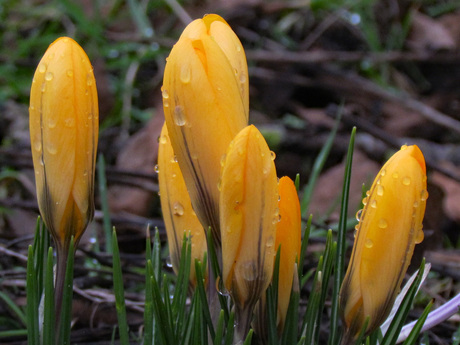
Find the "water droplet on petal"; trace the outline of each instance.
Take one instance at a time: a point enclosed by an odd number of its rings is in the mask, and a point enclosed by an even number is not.
[[[413,205],[414,208],[417,208],[419,206],[419,202],[417,201],[415,201]]]
[[[275,160],[276,156],[275,152],[271,151],[270,150],[270,155],[272,160]]]
[[[173,214],[178,216],[182,216],[184,213],[184,209],[183,205],[179,202],[174,202],[173,207]]]
[[[177,105],[174,110],[174,114],[173,115],[175,124],[178,126],[184,126],[186,123],[186,119],[185,112],[183,106],[179,105]]]
[[[46,66],[44,63],[41,63],[38,68],[38,71],[41,73],[45,73],[47,67]]]
[[[35,142],[34,140],[34,148],[37,152],[41,152],[42,146],[42,145],[40,140],[36,140]]]
[[[247,281],[254,281],[258,276],[258,272],[255,261],[249,261],[240,265],[240,270],[243,278]]]
[[[382,177],[385,176],[386,172],[385,168],[384,170],[383,168],[380,173],[380,174]]]
[[[378,185],[380,186],[377,186],[377,195],[382,196],[384,193],[384,187],[382,185]]]
[[[154,171],[157,173],[159,173],[159,166],[157,163],[154,167]]]
[[[47,81],[51,81],[54,77],[53,73],[51,72],[47,72],[45,75],[45,80]]]
[[[243,84],[245,83],[247,79],[246,80],[246,75],[243,73],[242,72],[240,76],[239,80],[240,78],[240,83]]]
[[[363,210],[361,209],[357,211],[356,216],[355,216],[357,221],[359,222],[361,220],[362,212]]]
[[[428,190],[422,190],[421,193],[421,201],[426,201],[429,195],[427,191]]]
[[[370,204],[371,207],[373,208],[377,208],[377,204],[376,200],[372,200]]]
[[[222,168],[225,164],[226,158],[226,154],[224,154],[221,156],[220,163],[220,164]]]
[[[221,191],[222,187],[222,183],[220,178],[217,184],[218,191]]]
[[[403,150],[407,149],[407,145],[402,145],[400,149]]]
[[[166,144],[167,142],[167,137],[164,135],[159,137],[161,138],[159,139],[161,144]]]
[[[180,77],[180,79],[182,83],[187,84],[190,82],[191,78],[191,71],[190,66],[189,64],[185,64],[181,66]]]
[[[162,89],[162,95],[163,99],[167,99],[169,98],[169,94],[167,90],[168,89]]]
[[[394,179],[398,179],[399,177],[399,176],[398,172],[394,172],[392,175],[392,176]]]
[[[407,177],[404,177],[402,181],[403,185],[408,186],[410,185],[411,181],[410,177],[406,176]]]
[[[48,152],[53,155],[57,154],[57,147],[53,144],[51,143],[47,143],[46,147]]]
[[[373,247],[373,242],[372,240],[368,238],[369,239],[366,239],[365,243],[365,247],[369,249]]]
[[[69,69],[66,73],[68,77],[73,77],[73,70]]]
[[[388,224],[386,220],[382,218],[381,218],[378,223],[378,227],[382,229],[383,229],[387,228]]]
[[[228,296],[229,296],[229,292],[226,289],[220,276],[218,276],[216,280],[216,289],[219,294],[225,297]]]
[[[422,242],[424,238],[424,233],[421,226],[420,229],[418,229],[417,233],[414,240],[416,244],[418,244]]]
[[[367,205],[368,199],[368,197],[366,197],[362,199],[362,203],[364,206]]]
[[[266,246],[266,247],[270,248],[271,247],[274,245],[274,238],[275,237],[271,236],[267,239]]]

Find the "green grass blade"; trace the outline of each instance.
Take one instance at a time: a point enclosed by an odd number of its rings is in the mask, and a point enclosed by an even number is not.
[[[293,285],[285,323],[281,341],[281,344],[294,344],[297,342],[298,332],[299,305],[300,300],[300,296],[298,275],[294,274]]]
[[[303,266],[304,262],[310,234],[311,230],[312,216],[311,214],[308,219],[306,227],[303,236],[301,244],[301,249],[300,254],[298,260],[298,270],[299,280],[302,281],[303,275]]]
[[[1,291],[0,292],[0,299],[3,300],[8,307],[17,317],[21,322],[24,326],[27,326],[27,319],[25,314],[24,313],[9,296]]]
[[[278,294],[279,278],[279,270],[281,251],[281,246],[279,246],[276,253],[274,266],[273,271],[272,281],[265,294],[266,298],[267,314],[267,319],[268,325],[266,328],[268,331],[268,344],[273,345],[278,345],[277,322],[276,324],[277,318]],[[265,320],[260,320],[261,324]]]
[[[203,316],[208,326],[209,331],[212,339],[214,339],[216,336],[215,330],[213,325],[211,316],[207,300],[204,284],[205,281],[202,272],[201,262],[195,260],[195,270],[197,277],[197,282],[196,291],[199,295],[201,302],[200,300],[202,306]]]
[[[422,281],[425,264],[425,260],[423,259],[417,275],[409,289],[391,323],[380,345],[392,345],[396,343],[397,339],[409,312],[413,301],[418,290],[418,288]]]
[[[216,329],[216,335],[214,339],[214,344],[222,344],[222,342],[224,331],[224,323],[225,319],[224,316],[224,312],[222,309],[220,312],[218,321]]]
[[[330,327],[330,332],[328,341],[328,345],[333,345],[337,344],[339,337],[339,293],[344,274],[344,261],[346,250],[346,233],[349,193],[354,146],[354,142],[356,133],[356,128],[353,128],[350,138],[345,168],[343,188],[342,191],[342,197],[338,231],[337,236],[337,252],[335,258],[335,271],[333,285],[332,299],[331,314],[330,318],[331,322]]]
[[[55,342],[56,331],[55,328],[55,311],[54,298],[55,300],[54,291],[54,279],[53,268],[54,264],[53,255],[53,248],[49,247],[47,260],[46,271],[45,285],[44,304],[44,312],[43,335],[43,344],[54,344]]]
[[[101,153],[98,158],[97,166],[98,178],[98,184],[100,196],[101,205],[101,209],[103,214],[103,225],[105,241],[105,248],[107,253],[112,253],[112,226],[110,216],[110,211],[108,203],[106,174],[105,161],[104,157]]]
[[[251,345],[253,332],[253,329],[250,329],[246,338],[243,344],[244,345]]]
[[[144,318],[144,345],[153,345],[154,322],[153,315],[153,305],[151,279],[150,279],[153,274],[153,270],[151,260],[151,243],[150,232],[147,227],[146,236],[146,252],[145,283],[145,295]]]
[[[432,306],[435,300],[431,300],[428,304],[424,310],[424,311],[418,319],[407,339],[404,341],[403,345],[414,345],[419,336],[423,326],[427,318]]]
[[[60,316],[60,331],[59,342],[63,344],[70,344],[71,322],[73,290],[73,282],[74,260],[74,254],[75,250],[74,245],[74,239],[72,235],[70,242],[67,260],[64,285],[62,297],[62,304]]]
[[[233,343],[234,333],[234,328],[235,315],[233,311],[231,311],[229,315],[229,320],[228,320],[224,344],[226,345],[230,345]]]
[[[26,312],[27,319],[28,341],[29,344],[39,344],[39,331],[38,304],[38,296],[36,282],[36,275],[34,261],[34,254],[33,247],[30,245],[28,249],[27,271],[26,286],[27,299]]]
[[[120,343],[123,345],[129,345],[129,334],[125,303],[123,281],[119,250],[116,232],[114,227],[112,235],[113,266],[113,282],[115,297],[120,339]]]

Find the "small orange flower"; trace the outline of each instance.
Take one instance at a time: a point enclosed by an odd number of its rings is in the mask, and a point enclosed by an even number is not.
[[[85,52],[72,38],[62,37],[51,44],[39,64],[33,79],[30,98],[30,133],[38,202],[43,221],[53,236],[57,244],[65,248],[68,247],[71,236],[78,242],[94,212],[94,176],[98,135],[98,103],[95,79],[93,73],[93,69]]]
[[[206,238],[204,230],[195,213],[192,208],[189,196],[178,164],[171,145],[166,125],[164,125],[161,132],[158,156],[158,161],[159,169],[158,174],[161,206],[167,234],[172,265],[176,275],[179,270],[180,257],[184,232],[191,236],[192,250],[192,262],[189,279],[192,285],[196,286],[195,259],[203,261],[203,256],[206,249]]]
[[[367,335],[379,327],[387,317],[392,307],[411,259],[415,244],[420,243],[423,239],[422,221],[424,215],[427,197],[426,174],[425,161],[422,153],[418,147],[414,146],[403,146],[400,151],[393,155],[380,171],[363,201],[364,209],[358,213],[359,221],[351,258],[340,292],[340,301],[342,316],[346,329],[345,338],[352,342],[360,332],[367,317],[369,317],[369,323],[366,331]]]
[[[278,320],[279,330],[283,329],[289,303],[294,276],[297,272],[295,269],[301,246],[301,223],[300,204],[296,188],[293,182],[289,177],[285,176],[279,180],[279,200],[278,205],[281,218],[276,227],[276,232],[275,251],[281,244],[280,255],[278,293]]]
[[[222,18],[216,15],[208,15],[201,19],[195,20],[187,26],[167,59],[162,90],[165,118],[171,142],[188,189],[193,207],[204,228],[211,227],[216,246],[220,247],[219,216],[219,192],[217,186],[220,174],[220,161],[228,146],[237,133],[247,125],[248,117],[248,80],[247,65],[244,51],[236,35]]]

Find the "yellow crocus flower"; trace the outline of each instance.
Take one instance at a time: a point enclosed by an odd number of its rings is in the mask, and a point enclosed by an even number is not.
[[[277,223],[276,230],[275,251],[281,244],[280,253],[279,275],[278,290],[278,327],[280,331],[283,329],[289,304],[294,276],[297,272],[295,268],[296,260],[300,254],[301,242],[301,223],[300,204],[296,188],[292,180],[288,176],[280,178],[278,187],[279,193],[279,200],[278,204],[280,217],[280,221]]]
[[[380,326],[387,317],[391,309],[411,259],[415,245],[423,240],[422,222],[428,195],[426,181],[426,169],[423,154],[417,146],[404,146],[390,158],[380,171],[363,201],[364,207],[358,214],[359,221],[351,258],[340,292],[340,303],[343,321],[346,329],[343,344],[352,343],[360,332],[366,319],[370,318],[365,334],[369,334]]]
[[[221,179],[220,210],[221,231],[222,241],[223,283],[235,302],[235,314],[237,318],[238,326],[242,331],[241,336],[245,335],[251,318],[254,306],[270,283],[272,275],[276,225],[279,220],[277,177],[272,155],[264,138],[255,126],[251,125],[242,130],[235,138],[229,146],[223,166]]]
[[[220,247],[219,216],[219,197],[218,184],[220,173],[220,161],[229,144],[236,134],[248,124],[248,77],[246,60],[243,48],[236,35],[222,18],[216,15],[208,15],[201,19],[195,20],[187,26],[167,59],[162,90],[164,112],[170,138],[190,196],[193,207],[204,228],[211,227],[216,246]]]
[[[164,125],[162,129],[159,142],[158,163],[158,175],[161,206],[168,240],[171,262],[174,270],[177,274],[179,270],[180,257],[184,232],[191,236],[192,250],[191,256],[192,260],[189,279],[192,285],[196,286],[195,263],[195,259],[203,261],[203,256],[206,249],[206,236],[203,228],[191,206],[190,198],[187,191],[183,177],[172,148],[166,125]]]
[[[96,85],[91,64],[84,50],[71,38],[63,37],[53,42],[46,51],[36,70],[31,87],[29,116],[32,152],[39,209],[45,224],[53,236],[58,247],[67,248],[72,235],[77,243],[94,213],[94,175],[98,137],[98,103]]]

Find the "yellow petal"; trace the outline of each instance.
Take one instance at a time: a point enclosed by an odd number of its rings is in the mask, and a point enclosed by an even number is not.
[[[158,174],[161,206],[167,234],[171,260],[174,271],[177,273],[179,269],[180,257],[184,232],[187,236],[191,236],[192,247],[190,275],[189,279],[192,285],[196,285],[195,264],[194,266],[195,258],[202,261],[205,250],[207,250],[204,230],[195,213],[192,208],[189,196],[178,164],[174,154],[168,134],[166,125],[164,125],[161,133],[159,146],[158,159],[159,170]]]
[[[296,261],[300,253],[301,241],[301,223],[300,204],[296,188],[293,182],[290,178],[285,176],[279,180],[279,203],[278,201],[279,213],[281,218],[276,227],[276,232],[275,251],[281,244],[280,257],[278,293],[278,314],[279,328],[282,330],[286,316],[290,298],[292,287],[295,271]]]
[[[98,106],[96,85],[91,64],[84,50],[72,38],[62,37],[52,43],[39,63],[32,82],[30,101],[30,132],[39,208],[46,225],[58,242],[65,243],[74,235],[77,242],[91,219],[94,211],[94,173],[98,136]]]
[[[341,290],[341,304],[345,323],[352,334],[356,335],[360,330],[366,317],[370,317],[368,328],[368,333],[377,328],[386,318],[391,309],[412,256],[414,246],[423,240],[422,222],[428,195],[426,188],[426,170],[423,155],[416,145],[407,147],[403,146],[383,167],[373,183],[365,202],[365,206],[361,213],[351,259]]]
[[[163,87],[163,103],[166,122],[174,151],[177,157],[195,212],[205,228],[212,227],[214,239],[219,239],[219,192],[217,186],[220,173],[220,161],[230,142],[239,131],[247,125],[247,112],[240,91],[240,84],[236,78],[234,70],[228,58],[215,39],[210,36],[207,26],[203,20],[199,19],[191,23],[186,29],[172,50],[166,64]]]
[[[239,308],[243,309],[248,304],[255,303],[266,289],[272,277],[275,234],[275,230],[279,215],[277,210],[278,196],[277,178],[274,163],[269,149],[263,137],[257,129],[251,125],[242,130],[235,138],[228,149],[222,172],[220,205],[221,211],[223,281]]]

